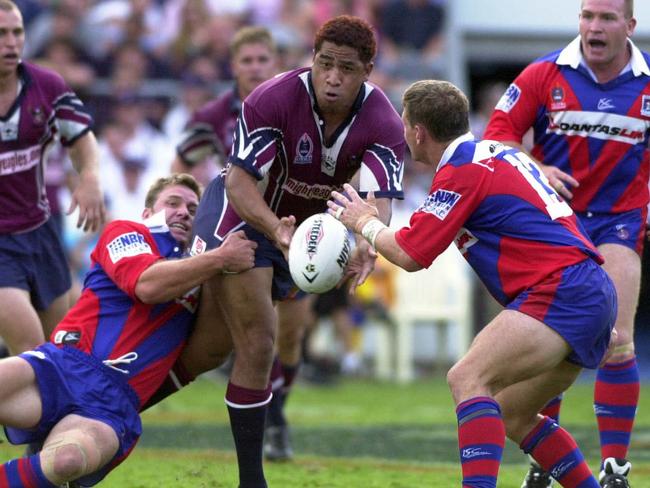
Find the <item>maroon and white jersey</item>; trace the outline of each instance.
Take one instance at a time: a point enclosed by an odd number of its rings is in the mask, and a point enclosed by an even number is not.
[[[228,163],[239,166],[259,180],[259,187],[266,202],[278,217],[294,215],[299,225],[307,216],[324,211],[332,190],[342,191],[342,185],[347,182],[359,171],[359,190],[363,193],[373,190],[378,198],[403,198],[402,183],[405,144],[401,119],[383,92],[376,86],[369,83],[363,83],[348,120],[341,124],[329,140],[324,140],[323,123],[312,86],[310,68],[303,68],[278,75],[256,88],[244,101]],[[230,207],[222,216],[216,232],[216,236],[224,236],[242,222]]]
[[[46,194],[44,171],[45,154],[54,139],[58,137],[64,146],[70,145],[89,130],[92,120],[79,99],[57,73],[23,61],[18,68],[21,87],[18,96],[8,112],[0,120],[0,233],[4,234],[28,231],[41,225],[49,218],[50,210]]]
[[[193,166],[203,161],[206,157],[217,154],[225,157],[229,152],[232,144],[234,132],[241,107],[241,102],[237,94],[236,88],[226,91],[217,98],[207,103],[194,113],[184,130],[181,141],[176,149],[179,156],[186,165]]]

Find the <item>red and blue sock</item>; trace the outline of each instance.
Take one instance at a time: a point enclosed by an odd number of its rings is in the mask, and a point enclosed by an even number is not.
[[[599,483],[593,475],[575,441],[569,433],[548,417],[544,417],[523,440],[520,446],[524,452],[531,455],[544,470],[548,472],[565,488],[600,488]]]
[[[639,398],[640,385],[639,374],[636,357],[622,363],[606,364],[598,370],[594,392],[594,406],[600,435],[601,455],[603,460],[609,457],[622,458],[627,458],[631,435]]]
[[[459,404],[456,409],[458,421],[458,433],[460,456],[463,477],[462,488],[495,488],[505,441],[505,429],[499,405],[490,397],[475,397]]]
[[[547,403],[546,405],[540,412],[541,416],[546,416],[550,418],[559,424],[560,413],[563,396],[564,395],[560,394]]]
[[[57,488],[57,486],[48,480],[41,469],[40,458],[39,453],[32,456],[11,460],[4,464],[0,465],[0,488]]]

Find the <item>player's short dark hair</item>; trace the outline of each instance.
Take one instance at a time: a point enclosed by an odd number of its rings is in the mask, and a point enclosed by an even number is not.
[[[201,196],[201,189],[194,177],[189,174],[183,173],[178,173],[165,177],[158,178],[150,187],[145,198],[145,208],[152,209],[161,192],[166,188],[170,186],[177,185],[185,186],[194,192],[200,200]]]
[[[318,53],[325,41],[353,48],[358,52],[360,60],[364,63],[368,63],[372,61],[376,54],[376,41],[372,26],[364,20],[357,17],[346,15],[342,15],[331,19],[322,25],[315,36],[314,43],[314,52]]]
[[[403,96],[403,105],[408,121],[411,125],[420,124],[425,127],[434,140],[440,142],[449,142],[469,131],[469,101],[462,91],[450,82],[438,80],[422,80],[409,85]]]
[[[239,29],[235,34],[230,44],[230,54],[232,58],[236,55],[243,45],[252,44],[263,44],[267,46],[272,53],[276,53],[276,45],[272,36],[269,30],[263,27],[255,26],[250,26]]]

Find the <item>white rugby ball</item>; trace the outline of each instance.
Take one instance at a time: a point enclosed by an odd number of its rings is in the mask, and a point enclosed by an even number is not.
[[[295,231],[291,241],[288,256],[289,269],[293,280],[300,289],[309,293],[323,293],[333,288],[341,279],[348,262],[351,251],[351,244],[348,231],[343,224],[327,213],[320,213],[311,216],[302,222]]]

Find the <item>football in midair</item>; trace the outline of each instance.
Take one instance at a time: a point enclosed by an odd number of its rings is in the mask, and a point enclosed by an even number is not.
[[[305,292],[314,293],[323,293],[333,288],[341,279],[348,262],[351,251],[351,245],[349,233],[343,224],[327,213],[319,213],[311,216],[302,222],[295,231],[290,244],[288,260],[291,276],[298,287]]]

